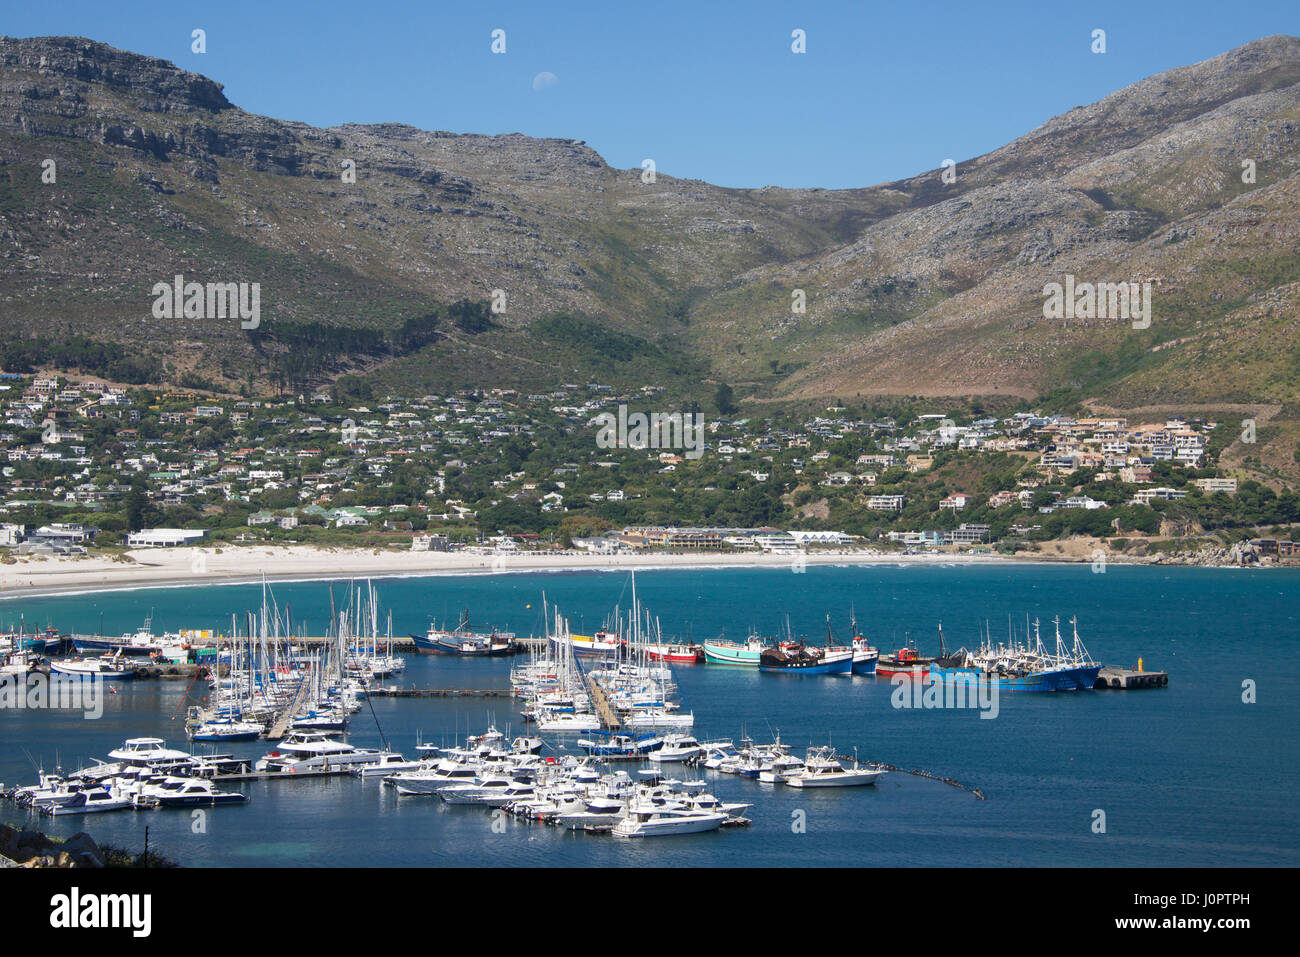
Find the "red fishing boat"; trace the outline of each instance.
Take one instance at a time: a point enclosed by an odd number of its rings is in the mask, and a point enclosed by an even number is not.
[[[876,665],[876,675],[890,677],[899,674],[923,677],[928,674],[929,667],[933,662],[934,658],[922,657],[914,646],[909,645],[890,654],[880,655]]]

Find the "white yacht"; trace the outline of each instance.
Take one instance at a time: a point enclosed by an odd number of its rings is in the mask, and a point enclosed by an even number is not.
[[[786,785],[797,788],[812,788],[873,785],[887,771],[859,766],[855,759],[853,768],[847,769],[841,764],[832,746],[817,748],[809,748],[803,769],[784,775]]]
[[[159,773],[191,767],[195,761],[194,756],[184,751],[168,748],[163,738],[141,737],[126,740],[122,746],[108,753],[108,758],[124,767],[147,768]]]
[[[622,722],[623,727],[634,729],[648,728],[652,729],[669,728],[690,729],[694,722],[693,713],[682,714],[678,712],[671,712],[662,708],[642,711],[638,711],[626,717]]]
[[[578,732],[599,730],[601,726],[597,716],[589,713],[573,713],[560,712],[556,713],[540,713],[536,720],[538,730],[546,732]]]
[[[701,752],[697,760],[701,764],[708,769],[713,770],[734,772],[735,766],[740,762],[740,756],[733,742],[729,740],[720,740],[700,743]]]
[[[648,755],[649,760],[656,763],[683,762],[695,757],[701,753],[701,746],[696,738],[688,734],[675,733],[664,735],[662,746]]]
[[[80,814],[120,810],[128,808],[133,804],[131,797],[112,789],[97,788],[78,792],[65,802],[42,807],[43,813],[52,816]]]
[[[257,762],[254,767],[255,771],[274,773],[291,773],[304,771],[343,770],[359,765],[376,764],[383,760],[386,753],[375,749],[360,749],[344,742],[338,741],[319,731],[295,731],[281,741],[275,749]]]
[[[11,798],[19,805],[33,807],[39,810],[48,807],[66,803],[87,787],[94,789],[96,785],[89,785],[76,778],[66,780],[60,775],[48,775],[41,771],[38,784],[15,789]]]
[[[50,662],[51,674],[52,678],[75,679],[88,679],[115,680],[129,679],[135,677],[135,665],[106,656],[101,658],[77,658],[62,660],[54,660]]]
[[[717,830],[726,818],[726,814],[712,811],[694,810],[681,807],[662,807],[644,803],[635,803],[628,807],[626,815],[614,825],[612,831],[614,835],[627,838],[698,833]]]
[[[427,767],[426,763],[418,760],[414,761],[404,759],[400,753],[384,752],[376,763],[359,765],[350,769],[350,773],[362,778],[383,777],[401,772],[418,770]]]
[[[139,806],[180,807],[212,807],[246,802],[248,798],[241,793],[217,790],[209,779],[169,777],[159,783],[144,785],[139,791],[135,803]]]
[[[762,783],[776,784],[784,782],[786,778],[803,770],[806,762],[793,755],[780,753],[773,758],[769,765],[760,770],[758,780]]]
[[[476,804],[502,808],[513,801],[530,798],[535,795],[535,787],[530,783],[518,781],[506,776],[493,775],[477,780],[473,783],[451,785],[440,789],[437,793],[444,802],[451,804]]]
[[[259,723],[231,718],[223,718],[203,722],[187,727],[186,732],[192,741],[248,741],[255,740],[265,732],[265,726]]]
[[[713,813],[722,813],[729,818],[738,817],[740,813],[752,807],[752,803],[730,802],[723,802],[711,793],[707,792],[689,796],[684,799],[686,807],[692,810]]]
[[[392,785],[399,794],[408,795],[437,793],[443,788],[455,785],[474,784],[482,771],[478,764],[448,758],[441,760],[431,768],[416,769],[394,773],[384,779],[386,784]]]

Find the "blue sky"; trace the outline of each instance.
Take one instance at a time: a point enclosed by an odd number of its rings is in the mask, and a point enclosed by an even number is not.
[[[167,60],[221,82],[230,101],[252,112],[324,126],[348,122],[401,121],[424,129],[569,137],[585,140],[615,167],[632,168],[653,157],[660,172],[730,186],[866,187],[990,151],[1073,106],[1089,103],[1148,75],[1210,57],[1264,35],[1300,32],[1300,4],[1292,0],[1067,3],[1058,1],[982,3],[872,2],[539,2],[296,2],[160,3],[61,0],[8,6],[0,27],[9,36],[80,35]],[[206,30],[207,53],[191,53],[191,31]],[[791,53],[791,31],[806,31],[807,53]],[[491,53],[491,32],[506,30],[506,54]],[[1105,29],[1107,53],[1091,53],[1091,33]],[[535,91],[534,80],[542,72],[557,80]]]

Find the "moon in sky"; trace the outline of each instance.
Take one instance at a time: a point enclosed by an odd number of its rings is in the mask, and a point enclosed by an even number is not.
[[[543,72],[536,75],[532,82],[532,87],[535,92],[539,92],[555,85],[559,82],[557,77],[552,73],[548,72]]]

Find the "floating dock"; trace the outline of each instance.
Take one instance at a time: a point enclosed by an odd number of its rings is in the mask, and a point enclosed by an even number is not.
[[[457,697],[461,696],[494,697],[509,697],[514,695],[513,689],[440,689],[388,688],[367,689],[366,695],[370,697]]]
[[[605,691],[593,677],[587,675],[586,682],[591,703],[604,728],[612,732],[620,727],[620,722],[608,700]]]
[[[1112,667],[1102,667],[1093,688],[1098,689],[1128,690],[1154,688],[1163,688],[1168,686],[1168,674],[1163,671],[1130,670]]]
[[[300,712],[310,699],[310,683],[304,679],[299,684],[295,697],[287,707],[275,717],[270,728],[264,735],[268,740],[278,740],[285,737],[291,726],[293,720]]]

